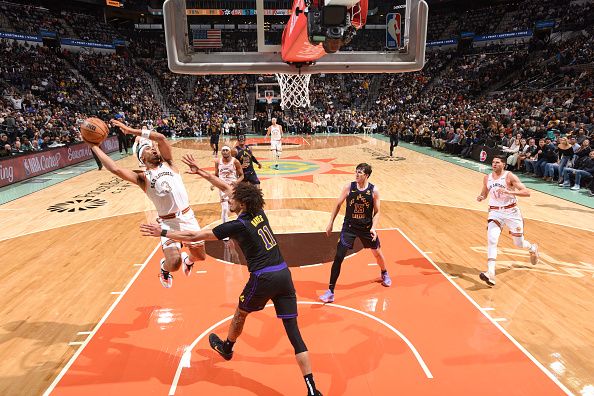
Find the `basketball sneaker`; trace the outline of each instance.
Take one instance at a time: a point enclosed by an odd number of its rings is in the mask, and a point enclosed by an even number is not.
[[[185,252],[182,252],[181,257],[182,263],[182,267],[183,271],[186,276],[190,276],[192,272],[194,263],[190,261],[189,255]]]
[[[490,286],[495,286],[496,282],[494,277],[492,278],[485,272],[481,272],[479,276],[480,279]]]
[[[161,283],[163,287],[167,288],[171,288],[172,286],[172,281],[173,277],[170,273],[169,271],[164,270],[165,259],[164,258],[159,262],[161,263],[160,270],[159,278]]]
[[[530,260],[532,265],[536,265],[537,264],[539,259],[539,255],[538,244],[534,243],[531,247],[529,251],[530,255]]]
[[[381,280],[382,278],[381,284],[386,287],[390,287],[392,284],[391,278],[387,272],[381,274]]]
[[[212,333],[209,336],[209,343],[212,349],[214,350],[222,357],[226,360],[231,360],[231,359],[233,355],[233,351],[226,353],[224,350],[224,343],[216,334]]]
[[[323,295],[319,297],[320,300],[325,303],[330,303],[334,302],[334,293],[329,290],[327,290]]]

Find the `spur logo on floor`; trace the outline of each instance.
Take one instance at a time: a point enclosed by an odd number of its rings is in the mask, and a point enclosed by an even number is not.
[[[536,272],[579,278],[587,276],[593,276],[594,272],[594,264],[583,262],[574,263],[558,260],[551,256],[541,251],[539,261],[535,266],[529,265],[529,255],[528,251],[522,249],[506,248],[499,249],[499,254],[515,257],[522,257],[517,260],[497,260],[497,266],[500,268],[509,268],[513,270],[524,270],[532,272]],[[471,247],[470,249],[478,253],[485,255],[487,254],[487,247],[481,246],[479,247]]]
[[[84,211],[96,208],[107,204],[107,201],[99,199],[75,199],[77,200],[72,200],[50,206],[47,210],[53,212],[63,213],[65,212],[70,213]]]
[[[47,208],[48,211],[62,213],[71,213],[85,211],[106,205],[108,201],[101,199],[96,199],[96,197],[104,193],[109,192],[112,194],[118,194],[124,191],[132,185],[132,184],[115,177],[108,181],[99,183],[99,186],[85,193],[76,195],[71,200],[52,205]]]
[[[99,186],[90,191],[83,194],[79,194],[73,197],[74,199],[89,198],[93,198],[101,194],[109,191],[113,194],[117,194],[122,192],[126,189],[133,185],[116,177],[115,177],[106,182],[99,183]]]

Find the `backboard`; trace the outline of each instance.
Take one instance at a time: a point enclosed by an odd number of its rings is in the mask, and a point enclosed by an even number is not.
[[[177,73],[202,75],[213,74],[309,74],[332,73],[395,73],[421,70],[424,65],[428,7],[424,0],[405,0],[369,1],[366,25],[357,32],[353,40],[335,53],[328,53],[311,64],[294,65],[285,63],[281,57],[281,40],[284,28],[290,20],[294,7],[293,0],[249,0],[217,2],[229,7],[252,7],[220,9],[206,8],[212,2],[197,0],[166,0],[163,6],[169,69]],[[386,49],[386,15],[398,12],[401,16],[401,48]],[[334,0],[318,0],[330,4]],[[272,8],[280,5],[287,8]],[[392,34],[395,27],[391,26]]]

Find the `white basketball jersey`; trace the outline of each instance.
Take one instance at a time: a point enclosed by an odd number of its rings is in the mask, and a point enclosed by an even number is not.
[[[271,140],[281,140],[281,129],[280,125],[271,125]]]
[[[226,164],[221,157],[219,160],[218,165],[219,178],[229,184],[233,183],[233,182],[237,181],[237,175],[233,156],[230,161]]]
[[[146,193],[155,206],[159,216],[161,216],[182,211],[189,206],[189,202],[188,195],[182,180],[181,175],[173,171],[167,163],[163,162],[158,168],[144,171],[147,180]]]
[[[505,170],[498,179],[494,179],[493,173],[489,174],[487,182],[487,187],[489,191],[489,205],[492,206],[503,207],[511,205],[518,202],[516,198],[517,197],[501,192],[507,188],[506,178],[509,172]]]

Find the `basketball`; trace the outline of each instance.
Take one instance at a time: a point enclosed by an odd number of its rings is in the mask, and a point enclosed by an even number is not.
[[[108,126],[101,120],[97,118],[86,118],[80,127],[81,134],[84,140],[90,143],[96,144],[100,144],[107,136],[109,132]]]

